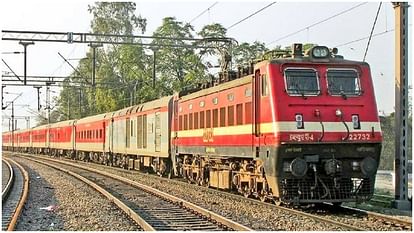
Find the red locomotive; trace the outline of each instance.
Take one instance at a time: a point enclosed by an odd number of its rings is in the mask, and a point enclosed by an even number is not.
[[[53,153],[104,164],[109,164],[137,170],[149,168],[160,174],[170,174],[186,178],[191,182],[226,190],[236,190],[246,196],[254,196],[263,200],[298,204],[305,203],[331,202],[338,204],[343,202],[368,200],[373,196],[375,178],[380,156],[382,137],[369,65],[364,62],[349,61],[338,55],[336,49],[330,50],[324,46],[315,46],[304,56],[301,44],[295,44],[291,55],[283,55],[260,61],[248,68],[222,74],[228,81],[215,86],[184,95],[177,94],[147,103],[96,116],[38,127],[14,134],[25,133],[31,137],[31,142],[24,145],[21,150]],[[3,147],[11,147],[10,132],[3,134]],[[13,147],[20,147],[15,142]]]

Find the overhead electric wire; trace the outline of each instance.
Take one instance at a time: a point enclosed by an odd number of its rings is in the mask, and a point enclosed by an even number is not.
[[[363,61],[365,61],[368,50],[372,36],[378,17],[382,4],[382,2],[380,2],[376,15],[372,28],[370,34],[366,48],[364,56]]]
[[[350,44],[358,42],[369,38],[369,36],[368,36],[354,40],[344,43],[334,46],[335,47],[340,47]],[[388,30],[378,33],[372,35],[372,37],[374,37],[386,34],[387,33],[396,31],[394,30],[396,29],[391,29],[389,30]],[[410,27],[413,25],[411,24],[407,25]]]
[[[273,2],[255,12],[239,21],[233,24],[226,29],[228,30],[237,25],[253,16],[269,7],[277,2]]]
[[[340,47],[350,44],[358,42],[369,38],[369,36],[368,36],[354,40],[341,44],[340,44],[333,47]],[[371,36],[374,37],[379,36],[387,33],[395,31],[395,29],[390,29],[392,30],[389,30],[382,32],[374,34]]]
[[[267,45],[269,45],[277,42],[281,40],[289,37],[305,30],[307,30],[310,28],[325,22],[329,20],[339,16],[350,11],[363,5],[368,3],[369,2],[364,2],[345,10],[340,12],[336,14],[322,20],[310,25],[303,28],[294,32],[290,33],[287,35],[281,37],[271,42],[267,43]]]
[[[203,11],[198,15],[191,20],[190,21],[189,23],[191,24],[191,23],[202,15],[206,12],[208,11],[218,3],[219,2],[216,2],[210,6],[205,10]]]

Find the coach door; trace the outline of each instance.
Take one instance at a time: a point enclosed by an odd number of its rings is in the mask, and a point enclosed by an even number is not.
[[[113,152],[114,150],[113,145],[114,147],[114,141],[113,143],[114,139],[113,137],[114,133],[114,113],[111,117],[111,121],[109,123],[108,136],[107,134],[108,140],[108,144],[109,148],[108,152]]]
[[[126,148],[129,148],[130,146],[130,145],[131,133],[130,135],[131,129],[130,131],[131,127],[130,125],[131,123],[130,118],[126,118],[126,131],[125,129],[126,135]]]
[[[254,103],[253,120],[254,118],[253,125],[253,136],[252,134],[253,140],[253,145],[252,143],[253,148],[253,152],[256,158],[257,157],[259,156],[260,141],[260,115],[261,107],[260,109],[261,99],[261,89],[260,70],[256,70],[255,72],[254,81],[254,88],[253,86],[254,93],[253,98],[254,96]]]
[[[155,114],[155,150],[156,152],[160,152],[161,150],[161,120],[160,113],[158,112],[156,113]]]
[[[71,141],[72,143],[71,147],[73,148],[70,148],[74,151],[76,147],[76,137],[77,133],[75,124],[76,122],[77,121],[73,121],[71,127],[72,128],[71,133],[72,131],[71,136]]]
[[[106,125],[105,120],[106,116],[105,115],[103,125],[101,130],[99,134],[102,141],[103,147],[104,148],[102,148],[105,153],[105,145],[106,139],[106,135],[105,130],[106,132]]]

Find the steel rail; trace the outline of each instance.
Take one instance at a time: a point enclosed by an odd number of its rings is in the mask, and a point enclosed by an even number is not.
[[[384,220],[389,221],[402,225],[412,225],[412,221],[401,219],[395,217],[389,216],[382,214],[370,211],[364,210],[346,206],[341,206],[340,208],[345,210],[352,211],[359,213],[364,214],[370,217],[372,217],[379,218]]]
[[[34,162],[36,162],[55,169],[66,173],[80,180],[90,186],[97,191],[103,195],[110,201],[114,203],[123,211],[130,217],[141,227],[146,231],[155,231],[155,229],[149,224],[140,216],[135,212],[131,209],[124,203],[107,191],[92,181],[80,175],[68,170],[51,164],[34,159],[26,157],[24,157],[24,158]],[[40,158],[46,160],[48,160],[44,158]]]
[[[2,203],[5,200],[8,195],[10,191],[10,189],[14,180],[14,173],[12,168],[9,162],[3,158],[2,157],[2,162],[3,162],[7,165],[9,172],[9,178],[6,185],[4,190],[2,190]]]
[[[14,231],[16,225],[25,204],[28,197],[29,187],[29,177],[28,173],[20,164],[15,161],[11,159],[10,158],[10,162],[11,162],[17,166],[21,171],[23,175],[24,181],[23,187],[23,191],[17,206],[8,225],[7,231]]]
[[[65,161],[52,159],[43,157],[41,159],[59,163],[71,166],[82,169],[115,179],[132,186],[138,188],[145,190],[145,191],[153,194],[175,203],[179,204],[184,207],[192,210],[229,228],[238,231],[252,231],[252,229],[233,221],[213,212],[191,203],[182,199],[166,193],[156,189],[129,179],[102,171],[84,166]],[[28,157],[34,157],[33,155]],[[23,158],[27,158],[26,156]]]

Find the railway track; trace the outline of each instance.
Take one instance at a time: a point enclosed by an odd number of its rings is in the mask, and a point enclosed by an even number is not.
[[[6,185],[2,191],[2,231],[13,231],[16,225],[25,203],[28,195],[29,185],[29,177],[27,171],[19,164],[12,160],[2,159],[2,163],[4,164],[3,168],[7,168],[9,172],[8,180]]]
[[[146,231],[161,230],[195,230],[212,231],[216,230],[221,231],[228,230],[247,231],[252,230],[248,228],[214,213],[188,202],[145,185],[108,173],[63,161],[58,161],[47,158],[33,158],[23,157],[26,159],[46,165],[65,172],[87,183],[112,201]]]
[[[281,210],[310,219],[317,220],[315,221],[330,225],[335,226],[340,229],[347,230],[358,231],[362,231],[366,229],[354,226],[351,224],[347,224],[333,220],[307,213],[297,210],[275,205],[274,204],[261,202],[250,198],[248,198],[249,201],[260,204],[261,205],[265,205],[272,208]],[[46,157],[42,157],[42,159],[55,162],[63,163],[71,166],[75,166],[83,168],[87,168],[84,166],[74,165],[72,160],[67,160],[66,161],[51,159]],[[245,200],[245,198],[239,195],[220,191],[212,189],[207,189],[214,192],[216,192],[232,196],[237,199],[241,200]],[[133,183],[135,181],[121,177],[124,181],[129,183]],[[170,182],[175,182],[182,183],[184,182],[172,180],[167,180]],[[157,179],[164,179],[159,177],[155,176],[147,175]],[[198,187],[202,189],[206,189],[208,188],[202,187]],[[94,171],[99,171],[94,169],[90,169]],[[126,170],[122,170],[123,172],[127,172]],[[86,163],[84,164],[91,165]]]
[[[196,187],[201,191],[210,192],[233,197],[235,199],[242,201],[247,201],[263,206],[284,211],[310,219],[326,224],[332,225],[344,230],[363,231],[369,230],[373,231],[378,230],[412,230],[412,222],[388,216],[356,209],[351,212],[351,210],[340,209],[328,212],[319,209],[314,209],[314,212],[301,209],[295,209],[262,202],[254,199],[248,198],[235,194],[209,188],[201,187]],[[94,164],[79,162],[79,163],[94,167],[101,170],[102,169],[117,173],[120,175],[127,173],[128,174],[138,174],[134,171],[128,171],[123,169],[110,167]],[[161,179],[165,182],[169,182],[184,185],[182,181],[174,180],[169,180],[152,175],[139,173],[142,176],[147,177],[150,179]],[[65,160],[69,163],[73,163],[73,160]],[[132,181],[124,178],[128,182]]]

